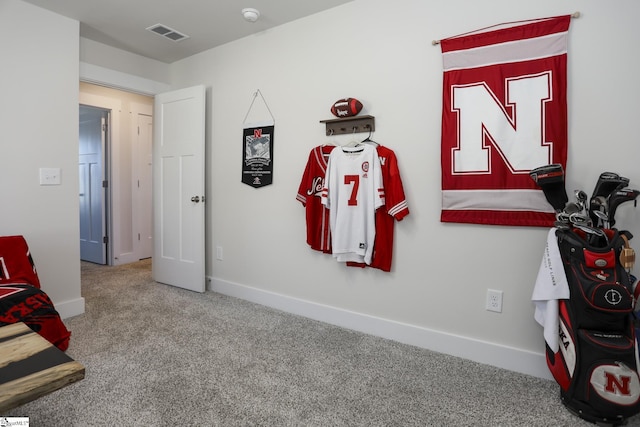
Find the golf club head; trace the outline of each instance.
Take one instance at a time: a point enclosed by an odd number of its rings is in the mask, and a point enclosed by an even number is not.
[[[567,202],[563,208],[563,212],[569,215],[581,212],[582,210],[578,203],[572,202]]]
[[[564,212],[565,211],[559,211],[561,212],[556,212],[556,222],[562,223],[565,224],[569,224],[570,222],[570,215]]]
[[[588,198],[587,193],[582,190],[575,190],[574,193],[576,200],[577,204],[580,206],[581,210],[587,210],[588,206],[587,204],[587,200]]]
[[[556,212],[562,211],[568,201],[568,197],[566,192],[563,168],[561,164],[549,164],[531,170],[529,174],[533,181],[541,188],[546,199],[549,202]]]
[[[590,202],[589,211],[589,215],[591,219],[594,224],[604,225],[605,219],[608,223],[608,203],[607,199],[603,196],[597,196],[591,198]]]
[[[606,234],[602,229],[594,227],[578,224],[572,225],[577,229],[581,230],[586,234],[587,240],[592,246],[601,247],[605,247],[609,245],[609,240]]]
[[[591,221],[589,217],[585,215],[580,212],[576,212],[571,214],[570,215],[570,220],[571,224],[576,225],[582,225],[591,226]]]
[[[587,200],[587,193],[582,190],[575,190],[574,195],[575,193],[576,200],[580,203],[584,204]]]
[[[608,204],[608,215],[610,226],[613,226],[615,223],[615,214],[617,207],[623,203],[631,201],[635,201],[639,194],[640,196],[640,191],[634,189],[625,188],[614,191],[609,197]]]
[[[592,211],[594,214],[599,220],[595,224],[600,227],[605,228],[609,228],[610,225],[608,216],[604,211],[596,210],[597,211]]]
[[[619,188],[624,187],[629,184],[629,178],[622,177],[618,174],[613,172],[602,172],[599,177],[592,194],[592,198],[599,196],[607,197],[614,191]]]

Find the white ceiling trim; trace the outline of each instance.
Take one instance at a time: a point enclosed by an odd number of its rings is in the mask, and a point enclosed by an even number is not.
[[[83,62],[80,62],[79,73],[80,81],[91,83],[150,96],[169,91],[172,87],[168,84],[148,79],[122,72]]]

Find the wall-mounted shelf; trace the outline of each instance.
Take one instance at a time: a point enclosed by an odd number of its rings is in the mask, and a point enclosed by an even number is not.
[[[321,120],[320,123],[326,123],[326,136],[334,135],[355,133],[370,132],[375,131],[375,116],[363,115],[361,116],[354,116],[350,117],[325,120]]]

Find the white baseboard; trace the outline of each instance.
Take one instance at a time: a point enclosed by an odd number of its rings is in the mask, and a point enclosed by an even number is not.
[[[545,355],[519,349],[446,333],[338,308],[271,292],[215,278],[208,277],[209,290],[312,319],[387,339],[505,369],[545,379],[553,379],[546,364]]]
[[[61,318],[64,319],[68,318],[85,313],[85,298],[81,297],[70,301],[58,302],[54,303],[56,309],[60,315]]]

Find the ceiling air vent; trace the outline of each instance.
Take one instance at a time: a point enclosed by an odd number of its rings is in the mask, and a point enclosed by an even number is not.
[[[162,24],[157,24],[146,28],[146,29],[157,34],[169,39],[175,42],[183,40],[190,37],[173,29]]]

